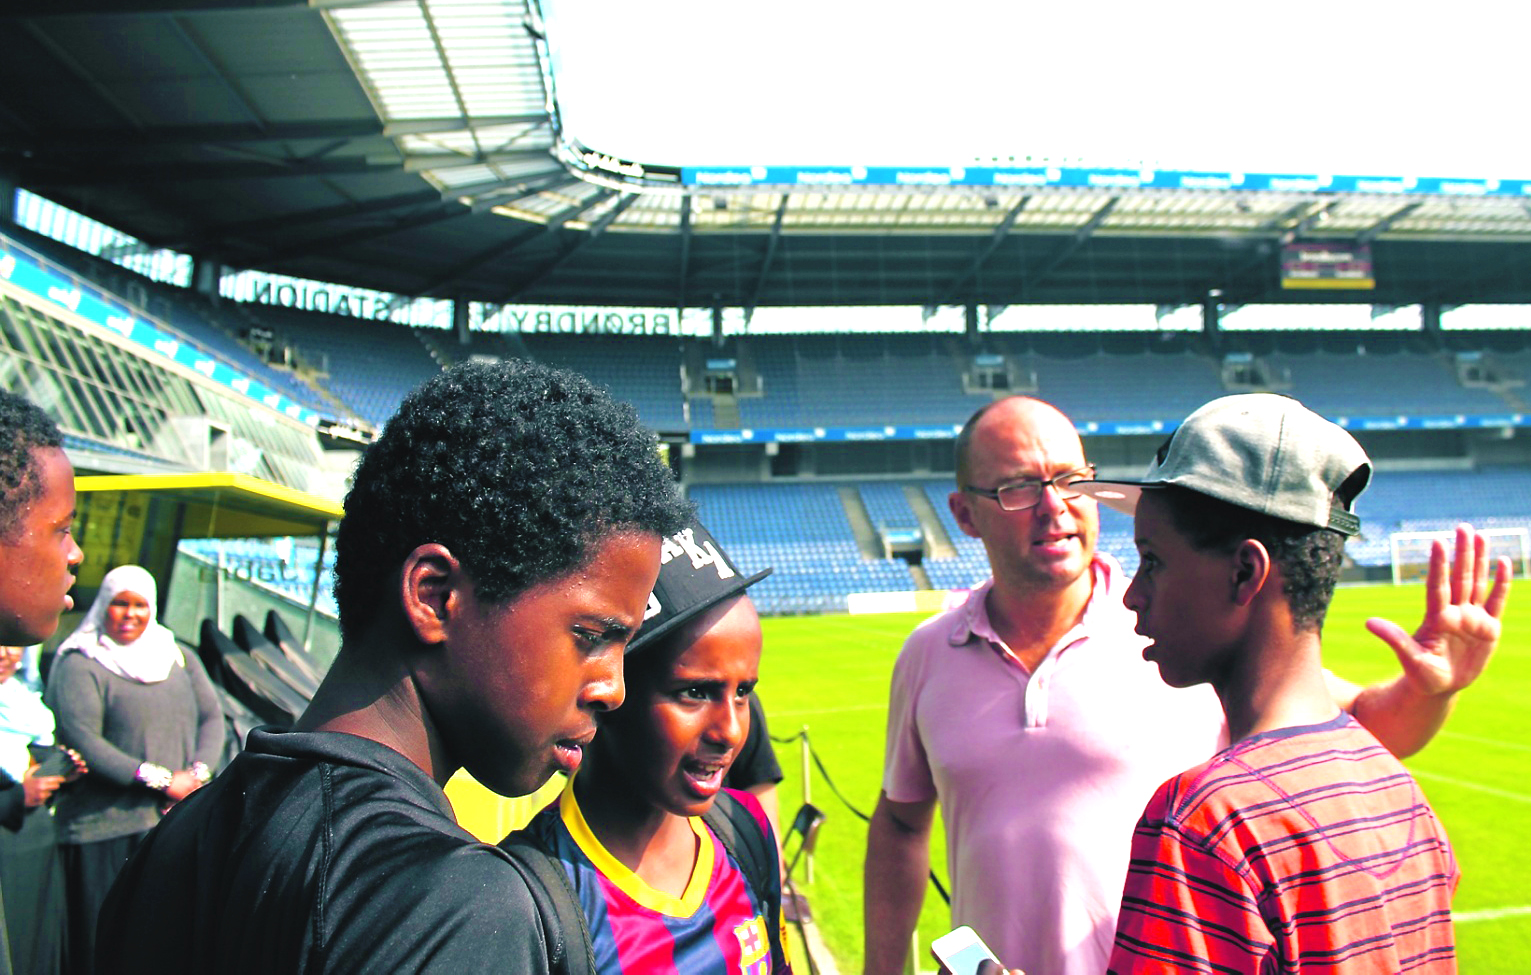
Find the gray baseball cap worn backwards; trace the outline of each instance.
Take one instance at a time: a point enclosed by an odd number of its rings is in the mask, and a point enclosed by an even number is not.
[[[1351,510],[1355,499],[1370,482],[1372,467],[1365,451],[1347,431],[1308,409],[1295,399],[1275,393],[1229,395],[1206,404],[1190,415],[1160,449],[1145,478],[1140,481],[1075,481],[1072,487],[1118,511],[1132,515],[1142,490],[1175,485],[1279,519],[1330,529],[1348,536],[1359,534],[1360,520]]]

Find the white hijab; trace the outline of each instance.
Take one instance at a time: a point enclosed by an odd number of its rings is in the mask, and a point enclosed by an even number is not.
[[[142,635],[130,644],[119,644],[104,632],[107,610],[113,600],[122,592],[131,592],[144,598],[153,609],[157,604],[157,586],[151,574],[144,568],[134,565],[124,565],[111,570],[103,578],[100,590],[84,620],[59,647],[59,654],[74,650],[81,652],[117,675],[145,684],[162,682],[176,666],[184,667],[184,657],[171,631],[152,617]]]

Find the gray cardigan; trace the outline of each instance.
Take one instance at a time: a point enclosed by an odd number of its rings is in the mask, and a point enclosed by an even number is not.
[[[66,652],[54,662],[44,697],[57,719],[57,740],[79,751],[89,765],[89,773],[79,781],[59,788],[55,804],[60,843],[81,844],[102,841],[143,832],[157,824],[168,798],[136,781],[138,766],[147,761],[177,772],[199,761],[216,771],[224,744],[223,716],[213,687],[195,654],[185,654],[185,667],[173,667],[164,682],[145,684],[119,676],[80,652]]]

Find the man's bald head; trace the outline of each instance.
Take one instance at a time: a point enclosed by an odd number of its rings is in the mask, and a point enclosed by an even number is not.
[[[1045,482],[1086,470],[1087,463],[1080,439],[1071,421],[1051,404],[1026,396],[1011,396],[988,405],[969,420],[958,440],[957,488],[947,499],[956,523],[965,535],[982,540],[998,590],[1011,596],[1090,589],[1089,573],[1099,529],[1098,507],[1093,500],[1054,486],[1040,489],[1035,504],[1019,509],[1003,509],[994,493],[1002,486],[1022,481]]]
[[[964,425],[955,442],[956,465],[956,479],[959,489],[968,484],[973,468],[972,460],[975,443],[980,451],[994,434],[1002,431],[1005,438],[1012,438],[1018,430],[1028,430],[1033,436],[1045,438],[1061,447],[1066,444],[1078,447],[1078,456],[1083,457],[1083,449],[1072,422],[1054,406],[1036,398],[1022,395],[1012,395],[989,403],[975,411]]]

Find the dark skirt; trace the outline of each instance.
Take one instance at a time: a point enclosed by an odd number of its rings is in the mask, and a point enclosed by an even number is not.
[[[87,844],[60,844],[65,880],[67,907],[67,939],[64,958],[65,975],[92,975],[94,964],[96,926],[101,907],[114,881],[148,831],[127,836]]]
[[[65,905],[64,882],[54,819],[46,808],[28,811],[18,832],[0,828],[0,886],[13,971],[21,975],[56,975],[60,971],[65,931]]]

